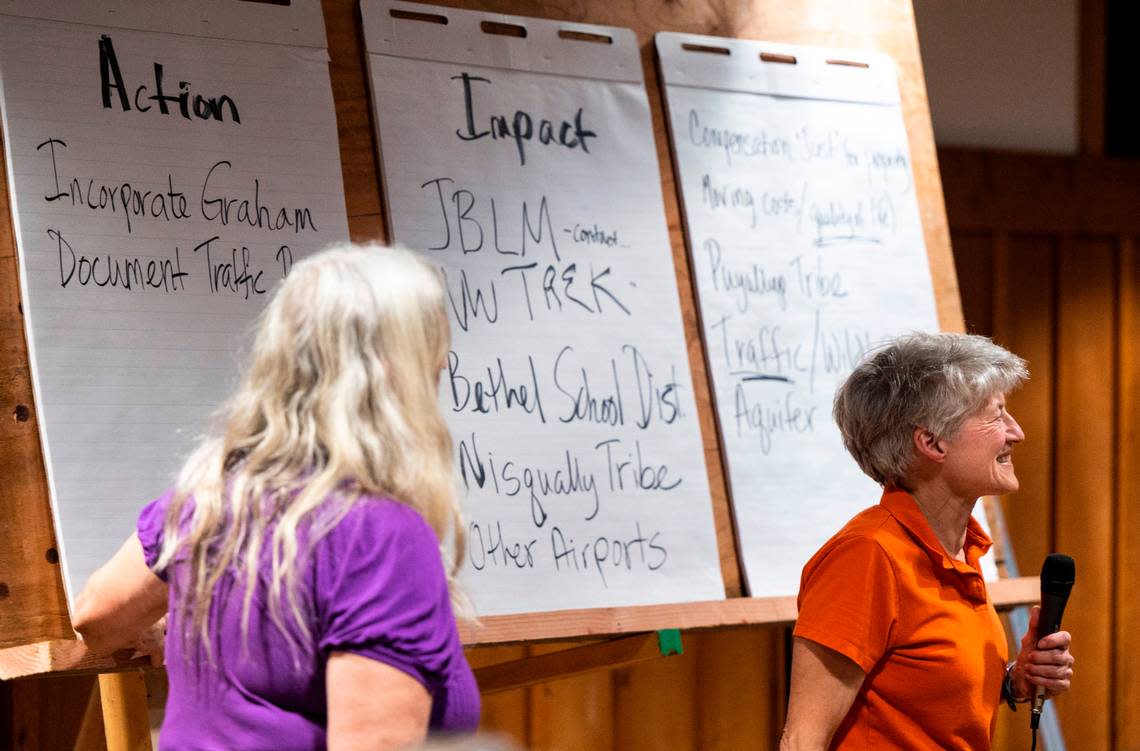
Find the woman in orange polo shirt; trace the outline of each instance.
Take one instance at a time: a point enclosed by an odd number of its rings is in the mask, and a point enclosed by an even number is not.
[[[1000,700],[1025,701],[1041,686],[1052,696],[1068,690],[1072,674],[1071,636],[1063,630],[1034,643],[1036,608],[1015,660],[1010,663],[1003,629],[986,591],[978,561],[992,543],[970,515],[978,497],[1018,490],[1011,452],[1025,435],[1005,406],[1005,395],[1028,378],[1024,361],[982,337],[954,334],[912,334],[895,340],[859,365],[837,392],[833,412],[847,448],[865,473],[885,487],[880,503],[859,513],[820,549],[803,569],[794,644],[790,702],[780,749],[988,749]]]

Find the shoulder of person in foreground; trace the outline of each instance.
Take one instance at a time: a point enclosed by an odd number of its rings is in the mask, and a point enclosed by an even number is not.
[[[329,657],[326,669],[329,746],[351,747],[358,740],[374,747],[401,747],[425,738],[434,698],[446,682],[452,661],[464,659],[450,605],[450,597],[436,534],[413,509],[391,500],[365,498],[359,501],[316,548],[316,570],[319,648]]]
[[[879,540],[865,531],[845,531],[827,542],[804,567],[797,603],[798,615],[793,634],[827,647],[855,663],[865,672],[869,672],[890,646],[892,632],[900,614],[896,577],[890,555]]]
[[[368,497],[361,499],[317,545],[314,554],[319,649],[325,653],[347,651],[378,659],[410,673],[434,693],[451,659],[461,652],[438,537],[416,510],[394,500]]]

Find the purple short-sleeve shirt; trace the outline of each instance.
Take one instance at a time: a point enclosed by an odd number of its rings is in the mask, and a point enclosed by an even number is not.
[[[266,555],[251,611],[247,642],[241,639],[242,590],[231,576],[224,576],[215,590],[210,626],[216,657],[212,668],[201,654],[185,653],[172,606],[166,644],[169,695],[160,740],[162,749],[318,749],[326,746],[325,664],[330,652],[341,651],[363,655],[400,669],[423,684],[433,699],[429,728],[433,731],[460,732],[475,730],[479,717],[479,691],[463,652],[451,607],[436,534],[414,510],[388,498],[363,498],[312,549],[300,574],[301,605],[307,611],[311,630],[309,655],[299,657],[270,619],[267,601],[270,566]],[[137,528],[148,566],[153,568],[161,547],[164,519],[172,496],[169,492],[142,509]],[[167,570],[155,572],[170,584],[171,607],[188,579],[185,564],[176,559]]]

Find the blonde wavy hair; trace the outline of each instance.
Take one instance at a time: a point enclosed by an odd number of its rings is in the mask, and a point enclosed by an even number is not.
[[[161,571],[176,559],[189,565],[188,579],[176,605],[185,645],[198,641],[214,663],[208,624],[217,584],[230,573],[243,588],[242,639],[247,639],[251,605],[266,547],[270,550],[269,616],[294,649],[294,659],[306,652],[313,636],[299,590],[298,560],[364,496],[389,496],[415,509],[437,533],[456,611],[467,612],[455,577],[465,549],[465,529],[457,496],[451,438],[437,402],[438,375],[451,346],[440,273],[409,251],[375,245],[338,245],[297,263],[260,316],[245,375],[238,389],[220,410],[218,431],[202,442],[183,467],[165,522],[163,547],[155,567]],[[297,534],[303,529],[304,550]]]

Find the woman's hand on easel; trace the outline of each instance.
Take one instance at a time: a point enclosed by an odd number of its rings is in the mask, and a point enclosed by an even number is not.
[[[152,666],[159,667],[164,664],[164,646],[167,622],[167,617],[163,617],[144,631],[133,645],[134,652],[132,659],[149,657]]]

